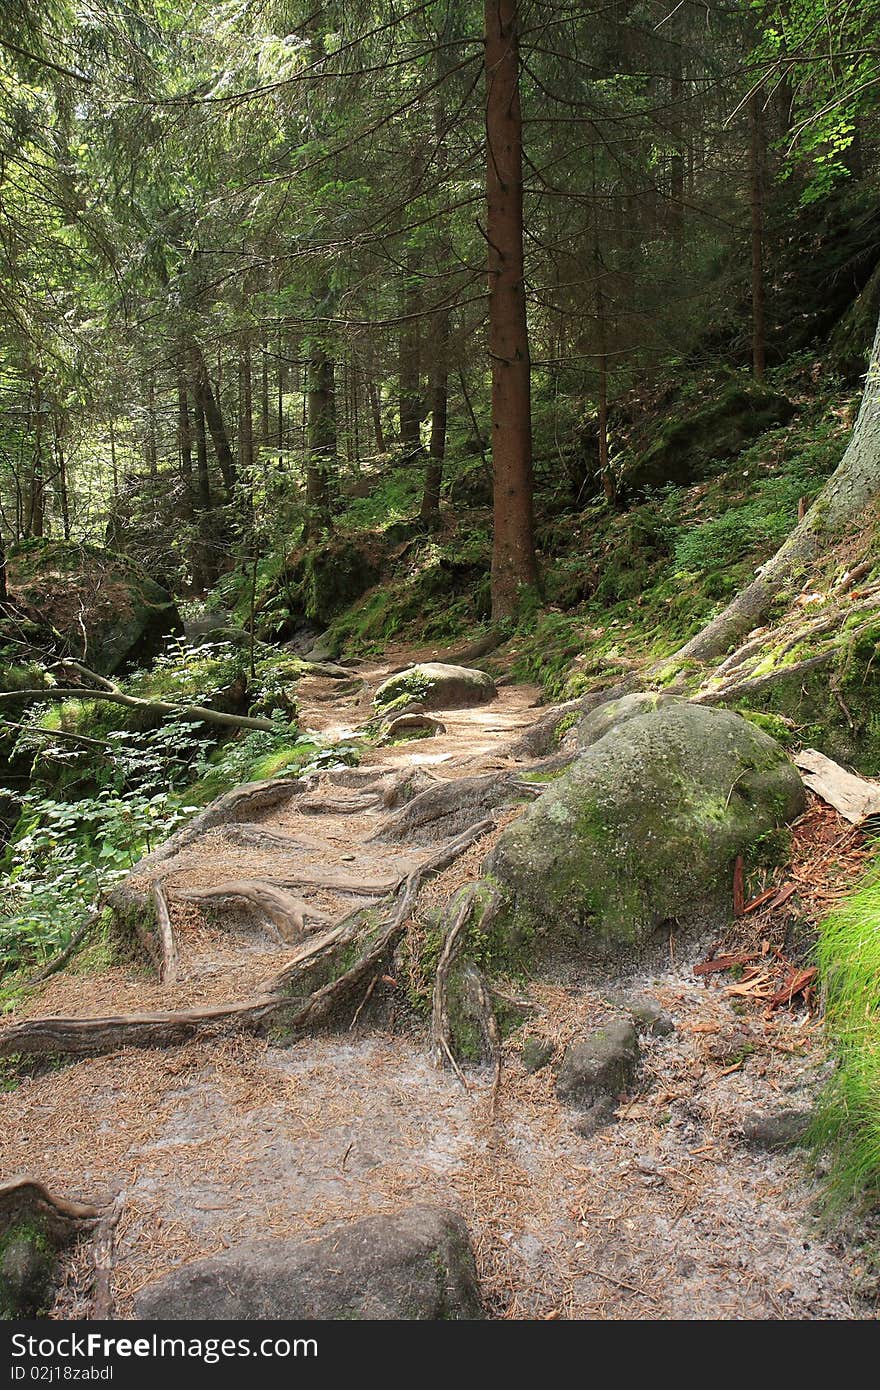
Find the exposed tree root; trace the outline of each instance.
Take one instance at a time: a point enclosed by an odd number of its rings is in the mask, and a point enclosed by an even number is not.
[[[180,900],[194,902],[204,906],[240,901],[255,909],[258,916],[269,921],[278,940],[285,944],[298,943],[306,933],[306,920],[310,919],[318,924],[326,924],[328,920],[326,914],[311,906],[302,899],[263,880],[238,880],[223,882],[211,887],[178,891],[175,896]]]
[[[227,840],[234,844],[267,852],[281,853],[290,855],[307,851],[310,847],[294,836],[289,836],[263,830],[261,827],[247,824],[230,824],[218,828],[218,832]]]
[[[91,1248],[92,1270],[92,1319],[96,1321],[107,1321],[113,1319],[115,1311],[111,1282],[111,1277],[115,1246],[115,1234],[123,1209],[124,1199],[121,1192],[96,1225]]]
[[[25,1176],[18,1176],[0,1185],[0,1235],[19,1222],[32,1225],[36,1219],[57,1245],[66,1243],[99,1220],[101,1213],[100,1208],[55,1196],[38,1180]]]
[[[491,773],[478,776],[437,783],[415,797],[395,815],[389,818],[371,838],[375,842],[422,844],[431,843],[462,830],[478,815],[527,799],[533,794],[514,773]]]
[[[309,936],[283,970],[267,983],[263,995],[223,1005],[194,1007],[185,1010],[86,1018],[28,1018],[0,1032],[0,1057],[67,1055],[94,1055],[126,1047],[162,1047],[175,1045],[197,1035],[259,1030],[276,1023],[290,1036],[325,1024],[364,989],[365,983],[385,965],[405,932],[417,898],[427,877],[448,867],[461,854],[496,825],[494,816],[489,814],[446,843],[405,877],[385,886],[386,909],[390,916],[376,924],[377,908],[355,910],[327,931]],[[365,897],[370,889],[349,879],[349,890]],[[191,890],[189,897],[203,891],[210,897],[219,890]],[[325,885],[330,875],[314,876]],[[264,890],[263,881],[252,887]]]
[[[729,682],[716,688],[702,691],[691,697],[692,702],[709,705],[729,702],[760,691],[789,678],[830,664],[839,653],[839,648],[835,645],[803,661],[779,668],[759,677]]]
[[[381,803],[381,792],[376,791],[355,796],[341,797],[333,797],[324,792],[317,792],[304,795],[298,801],[297,810],[303,814],[314,815],[350,815],[377,808]]]
[[[277,1011],[281,1002],[276,995],[264,995],[256,998],[218,1006],[202,1006],[181,1011],[80,1018],[55,1017],[26,1019],[0,1033],[0,1057],[33,1056],[80,1056],[104,1054],[125,1047],[164,1047],[179,1044],[198,1034],[219,1034],[236,1031],[253,1031],[268,1016]]]
[[[432,1003],[432,1039],[435,1061],[441,1067],[448,1060],[458,1075],[461,1071],[455,1058],[456,1044],[451,1018],[450,985],[452,973],[465,948],[468,931],[473,922],[476,906],[480,906],[479,926],[482,934],[487,932],[501,908],[501,895],[493,889],[488,896],[473,885],[462,892],[454,919],[447,932],[436,969]],[[489,988],[483,974],[473,962],[468,962],[461,970],[462,981],[477,1006],[485,1050],[495,1066],[495,1082],[493,1088],[493,1110],[500,1076],[501,1056],[501,1043],[497,1017],[491,1001]]]
[[[153,885],[153,896],[157,926],[157,932],[161,951],[160,980],[163,984],[173,983],[177,980],[179,967],[179,953],[162,879],[156,879]]]
[[[510,749],[511,756],[518,760],[532,760],[545,757],[557,751],[558,747],[557,731],[564,720],[576,722],[593,709],[606,702],[644,688],[635,674],[611,686],[591,692],[575,700],[568,701],[553,707],[540,719],[530,726]]]

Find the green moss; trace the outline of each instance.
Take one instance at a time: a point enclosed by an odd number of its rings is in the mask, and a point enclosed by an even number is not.
[[[822,1096],[810,1137],[815,1147],[829,1152],[832,1164],[826,1186],[826,1199],[832,1212],[852,1204],[874,1206],[880,1197],[880,863],[876,856],[856,891],[825,920],[820,930],[817,959],[826,999],[826,1029],[838,1066]]]
[[[11,1320],[35,1316],[44,1311],[55,1261],[55,1249],[49,1237],[45,1223],[36,1218],[12,1220],[0,1236],[0,1320]]]

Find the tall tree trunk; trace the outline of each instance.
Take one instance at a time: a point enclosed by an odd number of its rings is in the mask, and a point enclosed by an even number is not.
[[[763,566],[755,579],[730,602],[729,606],[677,652],[672,661],[708,661],[721,656],[759,624],[782,593],[802,580],[804,567],[814,561],[829,540],[857,522],[863,513],[880,499],[880,327],[878,323],[862,400],[856,423],[841,462],[794,531],[775,555]]]
[[[309,363],[307,431],[308,441],[308,456],[306,482],[306,500],[308,512],[308,534],[318,534],[330,528],[329,479],[336,461],[337,447],[334,391],[334,364],[322,345],[314,344],[311,349]]]
[[[213,443],[224,486],[227,500],[231,500],[235,484],[235,462],[219,404],[213,390],[202,351],[197,343],[193,348],[194,360],[194,385],[198,401]]]
[[[278,345],[276,437],[276,446],[278,451],[277,464],[279,471],[283,470],[284,462],[283,454],[284,442],[284,405],[285,383],[285,365],[281,356],[282,341],[279,334]]]
[[[368,391],[377,452],[383,455],[386,451],[386,444],[382,422],[381,411],[381,403],[379,389],[375,381],[371,379],[368,384]]]
[[[56,415],[54,422],[54,431],[57,473],[57,493],[62,522],[62,528],[64,539],[69,541],[71,537],[71,528],[69,498],[67,461],[65,454],[62,434],[63,428],[60,416]]]
[[[672,55],[672,70],[670,80],[671,128],[673,149],[670,164],[670,175],[671,223],[676,244],[681,246],[684,230],[685,169],[684,112],[683,104],[684,86],[682,71],[681,51],[675,46]]]
[[[42,385],[39,372],[35,370],[33,378],[32,415],[34,426],[34,437],[29,497],[29,505],[26,534],[33,537],[42,538],[44,534],[45,513],[44,484],[43,439],[42,417],[43,405]]]
[[[193,416],[197,463],[197,486],[196,491],[199,515],[198,530],[191,559],[193,576],[193,585],[196,590],[207,589],[214,580],[215,568],[213,551],[212,500],[208,455],[206,425],[201,393],[196,386]]]
[[[250,481],[251,489],[253,481],[251,475],[254,454],[252,364],[249,335],[245,332],[241,338],[239,364],[239,403],[238,458],[239,469]]]
[[[442,310],[434,318],[434,353],[431,380],[432,389],[431,402],[432,415],[428,465],[426,469],[420,516],[424,524],[433,526],[439,515],[446,442],[448,398],[448,374],[450,315],[448,310]]]
[[[112,488],[114,501],[118,500],[119,486],[118,465],[117,461],[114,423],[112,415],[108,423],[108,427],[111,462]]]
[[[269,369],[266,335],[262,334],[260,342],[261,362],[260,393],[260,444],[263,450],[268,450],[270,443]]]
[[[187,512],[191,513],[193,509],[193,478],[192,435],[186,379],[182,364],[178,364],[177,383],[178,409],[178,449],[181,478],[183,483]]]
[[[519,95],[518,0],[485,0],[485,38],[487,170],[487,226],[489,285],[489,348],[492,376],[492,448],[494,491],[494,522],[491,589],[493,620],[514,617],[519,612],[525,590],[536,590],[538,581],[533,534],[533,483],[530,396],[530,363],[523,272],[522,120]]]
[[[405,254],[405,274],[400,296],[401,320],[398,343],[398,358],[400,441],[402,446],[411,450],[419,449],[421,443],[421,373],[420,368],[421,340],[419,312],[421,304],[420,282],[417,277],[418,256],[415,248],[407,247]]]
[[[158,453],[156,427],[155,375],[150,369],[147,380],[147,412],[145,450],[149,474],[151,482],[155,483],[157,479],[158,467]]]
[[[749,102],[750,130],[750,188],[752,343],[753,374],[756,381],[763,382],[766,363],[765,290],[763,263],[764,190],[766,164],[763,119],[759,104],[760,94],[754,93]]]

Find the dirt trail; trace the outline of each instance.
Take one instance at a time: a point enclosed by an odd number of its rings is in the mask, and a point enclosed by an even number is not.
[[[643,1079],[612,1125],[585,1139],[554,1094],[552,1070],[525,1072],[516,1036],[507,1042],[497,1108],[493,1112],[489,1069],[470,1070],[466,1090],[452,1073],[434,1068],[421,1033],[368,1031],[354,1009],[348,1029],[279,1047],[264,1038],[233,1035],[158,1049],[124,1049],[32,1075],[2,1099],[0,1174],[27,1171],[63,1194],[93,1201],[124,1193],[112,1284],[119,1317],[129,1316],[135,1291],[177,1264],[259,1234],[294,1234],[415,1201],[435,1201],[460,1209],[473,1233],[489,1314],[495,1317],[809,1319],[873,1316],[856,1298],[858,1254],[822,1235],[811,1212],[817,1191],[801,1158],[747,1149],[739,1131],[750,1114],[807,1105],[825,1066],[821,1032],[808,1014],[746,1012],[717,982],[671,966],[664,974],[627,983],[659,1000],[676,1024],[670,1037],[644,1039]],[[318,781],[312,810],[294,799],[247,822],[263,839],[249,844],[217,827],[163,868],[180,956],[178,979],[164,985],[138,967],[57,976],[4,1027],[34,1015],[94,1016],[241,998],[285,967],[298,945],[281,939],[266,916],[240,900],[217,916],[191,895],[223,881],[297,883],[307,935],[406,875],[430,853],[429,845],[372,840],[387,811],[372,782],[353,772],[348,789]],[[410,769],[446,781],[510,763],[509,747],[535,715],[536,689],[510,685],[487,707],[442,715],[446,734],[368,753],[367,766],[394,779]],[[358,693],[333,696],[333,681],[312,682],[301,692],[302,723],[338,740],[365,722],[374,688],[394,668],[441,653],[400,651],[353,670],[366,683]],[[532,985],[532,1030],[562,1046],[612,1012],[611,987],[580,982]],[[83,1252],[69,1259],[55,1316],[87,1314],[90,1282]],[[435,901],[478,869],[495,833],[478,841],[429,891]]]

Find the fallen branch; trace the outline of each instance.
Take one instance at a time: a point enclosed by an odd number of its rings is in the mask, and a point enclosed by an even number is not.
[[[244,728],[275,733],[279,727],[277,723],[264,718],[234,715],[195,704],[181,704],[158,700],[149,700],[128,695],[116,690],[56,687],[0,692],[0,702],[64,702],[74,700],[82,702],[101,700],[136,710],[188,719],[240,729]]]
[[[61,729],[47,729],[37,725],[25,725],[0,717],[0,732],[8,730],[28,735],[33,734],[51,740],[58,740],[75,743],[81,746],[100,750],[103,754],[111,751],[113,746],[110,741],[103,741]]]
[[[822,799],[853,825],[857,825],[869,817],[880,813],[880,785],[849,772],[831,759],[814,749],[804,749],[792,759],[801,772],[804,783]]]

